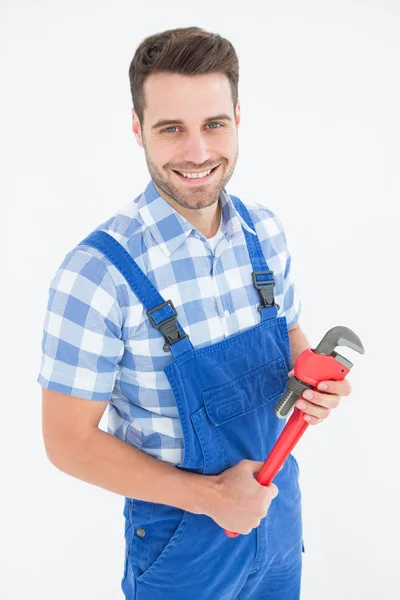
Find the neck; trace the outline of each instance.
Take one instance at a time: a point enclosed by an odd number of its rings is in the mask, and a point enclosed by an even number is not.
[[[183,207],[165,193],[155,184],[156,189],[166,202],[171,205],[173,209],[183,217],[207,238],[213,237],[217,232],[219,228],[221,219],[221,208],[219,200],[211,205],[207,207],[199,209],[192,209]]]

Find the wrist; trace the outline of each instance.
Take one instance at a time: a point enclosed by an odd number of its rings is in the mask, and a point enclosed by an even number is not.
[[[191,487],[191,492],[190,497],[191,499],[190,506],[186,509],[196,514],[204,514],[210,516],[210,513],[214,511],[215,507],[219,500],[219,476],[193,474],[189,483]]]

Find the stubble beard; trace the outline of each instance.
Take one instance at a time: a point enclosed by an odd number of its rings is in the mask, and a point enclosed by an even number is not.
[[[145,144],[144,149],[147,166],[151,177],[153,181],[158,187],[162,191],[183,208],[197,210],[211,206],[218,201],[221,191],[232,177],[238,158],[238,146],[231,165],[227,173],[225,171],[226,159],[222,159],[220,168],[222,173],[218,181],[211,185],[207,184],[197,186],[191,190],[189,189],[184,191],[178,185],[174,185],[167,177],[163,177],[163,175],[150,157]]]

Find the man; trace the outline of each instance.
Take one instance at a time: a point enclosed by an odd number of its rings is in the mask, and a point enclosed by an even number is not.
[[[238,60],[233,46],[222,37],[194,27],[163,32],[145,39],[137,49],[129,70],[133,102],[132,129],[138,143],[144,149],[151,180],[145,191],[99,227],[68,254],[52,280],[43,338],[43,362],[38,380],[43,388],[43,433],[47,455],[54,465],[70,475],[124,496],[126,555],[122,588],[127,600],[190,599],[293,600],[299,598],[302,548],[301,504],[297,463],[291,454],[269,488],[261,486],[254,478],[285,424],[274,416],[273,407],[285,388],[289,371],[299,353],[310,346],[299,324],[300,305],[291,277],[291,260],[280,220],[260,203],[246,205],[225,190],[237,162],[240,115],[238,95]],[[326,382],[327,389],[298,405],[311,425],[321,422],[350,390],[349,382]],[[108,433],[97,427],[107,405],[109,409]],[[243,534],[233,539],[224,534],[225,529]]]

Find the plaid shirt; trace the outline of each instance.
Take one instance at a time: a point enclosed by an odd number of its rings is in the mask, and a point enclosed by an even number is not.
[[[87,399],[109,401],[108,432],[161,460],[177,466],[183,459],[183,435],[174,396],[163,369],[172,359],[171,353],[163,351],[164,337],[150,323],[143,306],[120,273],[101,252],[91,247],[78,245],[68,253],[51,281],[43,334],[41,367],[37,381],[45,388]],[[107,221],[96,228],[113,236],[129,253],[166,301],[171,299],[176,308],[179,321],[195,348],[212,344],[260,323],[260,314],[257,309],[260,299],[252,283],[252,269],[242,228],[252,231],[237,212],[225,188],[220,197],[222,211],[221,236],[213,252],[206,238],[164,200],[150,181],[144,193],[126,205]],[[291,258],[281,223],[272,211],[258,204],[246,205],[253,220],[268,266],[274,273],[276,303],[280,305],[278,316],[285,316],[289,329],[294,326],[300,315],[301,307],[291,276]]]

